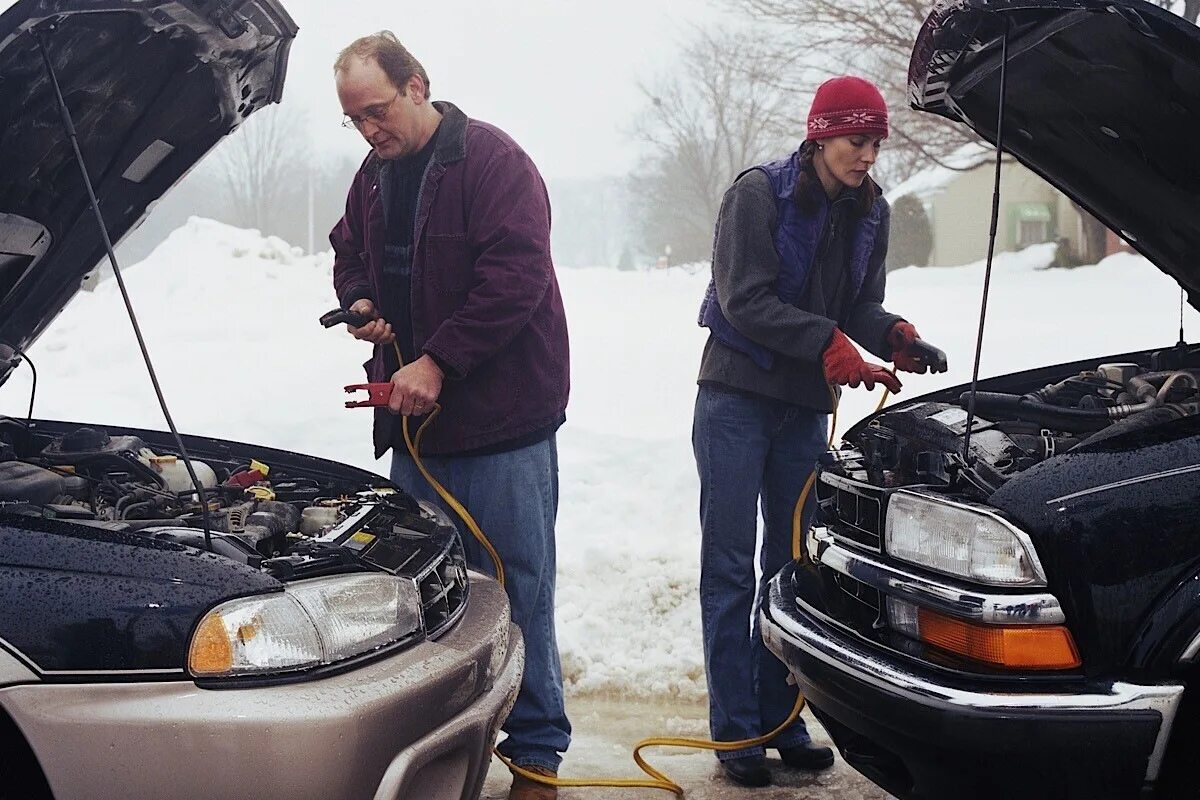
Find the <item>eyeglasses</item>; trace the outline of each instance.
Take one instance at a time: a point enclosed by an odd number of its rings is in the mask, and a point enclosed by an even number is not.
[[[390,108],[402,93],[399,91],[386,103],[370,107],[359,117],[346,115],[341,124],[343,128],[360,130],[365,123],[370,122],[378,125],[388,113]]]

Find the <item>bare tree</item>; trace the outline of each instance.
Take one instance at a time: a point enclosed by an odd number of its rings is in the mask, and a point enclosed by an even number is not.
[[[795,96],[779,83],[779,76],[786,71],[786,57],[781,58],[755,38],[740,32],[710,32],[701,30],[692,35],[673,74],[639,88],[648,102],[637,123],[635,134],[649,149],[631,180],[632,195],[636,198],[642,246],[647,253],[658,254],[670,245],[672,262],[700,261],[709,257],[714,223],[723,193],[741,170],[786,153],[799,142],[793,126]]]
[[[265,233],[271,232],[282,204],[304,194],[304,172],[309,169],[307,135],[304,115],[291,107],[273,105],[256,113],[222,143],[216,153],[218,167],[223,176],[237,226],[256,228]]]
[[[915,112],[908,107],[907,88],[908,66],[914,39],[932,6],[925,0],[727,0],[734,10],[759,22],[773,57],[790,65],[789,82],[808,96],[828,76],[850,72],[870,79],[880,87],[889,106],[891,135],[874,173],[883,185],[893,185],[933,163],[956,168],[942,161],[961,146],[979,139],[963,126],[957,126],[937,116]],[[808,104],[793,106],[796,125],[803,124]]]
[[[797,80],[813,86],[829,75],[851,71],[873,80],[882,89],[891,111],[891,136],[874,176],[884,185],[894,185],[932,163],[954,169],[972,168],[968,164],[953,165],[944,159],[964,144],[979,139],[968,129],[933,115],[910,110],[907,97],[907,73],[913,41],[932,6],[927,0],[729,0],[729,6],[761,23],[774,57],[791,65]],[[1105,226],[1078,206],[1083,224],[1083,239],[1074,258],[1090,264],[1104,255]],[[1200,12],[1200,0],[1155,0],[1161,6],[1195,23]]]

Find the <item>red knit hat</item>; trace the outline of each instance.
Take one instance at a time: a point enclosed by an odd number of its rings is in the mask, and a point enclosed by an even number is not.
[[[888,135],[888,111],[883,97],[877,88],[869,81],[854,76],[843,76],[830,79],[821,84],[816,93],[807,119],[807,139],[814,140],[853,134]]]

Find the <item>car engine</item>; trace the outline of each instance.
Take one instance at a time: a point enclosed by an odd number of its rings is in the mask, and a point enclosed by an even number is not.
[[[1200,369],[1188,368],[1152,371],[1134,363],[1107,363],[1024,393],[977,392],[968,453],[964,455],[970,393],[963,393],[956,402],[919,402],[890,409],[848,438],[848,446],[830,455],[838,465],[826,467],[840,474],[881,488],[919,484],[947,487],[960,484],[972,494],[985,498],[1014,476],[1034,465],[1080,447],[1134,434],[1183,418],[1200,416]]]
[[[267,572],[284,581],[365,569],[409,575],[418,581],[432,617],[450,623],[465,600],[467,577],[461,541],[453,521],[435,506],[417,501],[376,476],[346,467],[340,476],[315,465],[268,464],[217,453],[220,447],[192,450],[192,465],[204,491],[205,513],[182,458],[135,435],[111,435],[99,428],[78,425],[60,434],[36,432],[24,421],[0,418],[0,514],[30,515],[142,535],[210,551]]]

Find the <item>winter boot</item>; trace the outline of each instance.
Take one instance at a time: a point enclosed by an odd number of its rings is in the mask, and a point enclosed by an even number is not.
[[[509,800],[557,800],[557,787],[537,782],[514,772],[512,785],[508,796]],[[556,772],[547,768],[539,766],[526,766],[522,767],[525,771],[549,778],[557,778]]]

